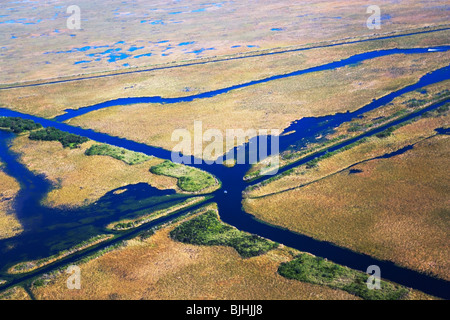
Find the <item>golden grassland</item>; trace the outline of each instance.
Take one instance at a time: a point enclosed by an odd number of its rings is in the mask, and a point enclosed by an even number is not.
[[[185,96],[218,89],[275,75],[287,73],[343,59],[358,53],[382,49],[409,47],[431,46],[448,44],[448,35],[450,31],[442,31],[424,35],[416,35],[403,38],[381,40],[370,42],[327,48],[320,48],[304,51],[294,52],[235,60],[231,60],[201,65],[186,66],[172,69],[157,70],[149,72],[120,75],[111,77],[47,85],[42,87],[31,87],[2,90],[0,94],[0,105],[14,110],[45,117],[52,117],[64,113],[64,109],[75,109],[109,100],[125,97],[154,96],[171,97]]]
[[[15,196],[20,189],[20,185],[15,179],[11,177],[1,170],[1,162],[0,164],[0,239],[10,238],[18,234],[22,231],[22,227],[20,223],[12,212],[12,205]]]
[[[13,9],[2,21],[26,17],[32,24],[12,23],[3,23],[0,38],[3,45],[0,67],[4,72],[2,82],[6,83],[122,69],[125,62],[134,67],[251,51],[246,45],[257,45],[261,49],[266,49],[338,39],[358,38],[401,31],[415,28],[435,26],[448,23],[447,17],[441,8],[447,4],[443,0],[431,3],[409,0],[405,2],[384,2],[382,8],[384,17],[381,30],[370,30],[365,25],[368,17],[366,1],[325,1],[301,2],[265,0],[256,3],[240,2],[205,3],[199,0],[195,0],[188,3],[137,0],[130,5],[119,0],[96,2],[81,0],[77,4],[81,9],[81,30],[70,30],[65,28],[67,17],[64,7],[58,9],[47,3],[37,3],[32,6],[11,3],[7,5]],[[97,61],[85,54],[105,51],[105,48],[85,51],[75,49],[87,46],[110,46],[132,56],[115,62],[108,62],[108,56]],[[142,50],[131,53],[127,50],[132,46],[144,46]],[[152,56],[137,59],[133,56],[152,51]],[[162,40],[168,40],[171,47],[163,56],[168,44],[156,44]],[[197,54],[192,51],[203,48],[214,48]],[[196,41],[186,46],[177,46],[184,41]],[[81,60],[92,60],[86,64],[74,64]],[[73,50],[69,53],[52,53]],[[118,46],[117,41],[127,42]],[[162,23],[152,24],[152,20]],[[282,31],[272,31],[278,27]],[[231,48],[239,44],[241,48]]]
[[[31,300],[31,298],[24,288],[20,286],[16,286],[1,292],[0,293],[0,300]]]
[[[449,114],[445,116],[437,117],[423,118],[415,122],[406,125],[396,130],[395,134],[381,139],[374,136],[367,138],[366,142],[357,145],[348,150],[344,150],[328,158],[322,160],[318,163],[318,167],[310,168],[305,164],[294,168],[292,173],[274,180],[266,184],[261,184],[246,191],[246,197],[259,197],[301,186],[315,181],[347,168],[358,162],[363,161],[389,153],[393,152],[406,146],[417,142],[436,133],[433,129],[449,125]]]
[[[391,158],[368,161],[351,168],[362,172],[351,174],[347,170],[328,176],[304,187],[257,199],[247,199],[244,204],[245,209],[260,219],[322,240],[329,241],[350,249],[368,254],[380,259],[390,260],[399,265],[431,274],[449,280],[450,276],[449,254],[448,181],[445,172],[448,172],[449,143],[448,136],[439,135],[418,142],[413,149]],[[420,120],[416,125],[405,126],[394,132],[395,136],[409,136],[427,124]]]
[[[378,98],[398,89],[415,82],[426,72],[448,64],[448,56],[438,52],[437,55],[397,55],[377,58],[357,65],[279,80],[233,91],[216,97],[169,105],[153,104],[142,104],[112,107],[92,112],[71,120],[70,124],[89,128],[171,150],[179,141],[171,141],[173,130],[186,127],[192,134],[195,120],[202,121],[203,130],[219,129],[225,137],[227,129],[256,129],[285,129],[292,121],[309,116],[318,116],[355,110]],[[223,150],[227,150],[225,142]],[[205,142],[204,147],[209,143]]]
[[[20,154],[20,161],[26,165],[30,170],[39,174],[44,174],[56,187],[49,193],[44,201],[45,205],[56,207],[73,207],[93,203],[106,193],[111,190],[128,185],[142,182],[147,183],[159,189],[177,189],[176,179],[152,174],[148,169],[153,165],[160,163],[161,159],[153,158],[143,163],[130,166],[119,160],[106,156],[85,156],[84,151],[95,142],[90,141],[75,149],[63,148],[59,142],[32,141],[25,135],[14,138],[12,150]]]

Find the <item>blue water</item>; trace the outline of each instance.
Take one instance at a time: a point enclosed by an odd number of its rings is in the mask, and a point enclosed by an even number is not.
[[[145,208],[139,204],[148,201],[153,204],[151,197],[160,204],[170,203],[160,199],[172,195],[143,184],[127,187],[127,191],[117,195],[111,192],[101,199],[94,205],[77,210],[64,211],[42,207],[39,203],[50,187],[49,183],[42,177],[35,176],[19,163],[14,155],[9,152],[6,140],[11,137],[11,133],[2,133],[0,137],[0,156],[6,164],[6,171],[18,180],[24,188],[19,193],[15,209],[25,229],[24,233],[16,238],[0,241],[0,264],[5,267],[15,262],[46,256],[59,250],[67,248],[99,232],[106,223]],[[324,242],[258,221],[241,208],[242,192],[250,185],[242,179],[250,165],[239,165],[229,168],[218,164],[208,165],[198,159],[200,163],[191,165],[216,175],[222,184],[222,188],[213,193],[213,201],[218,204],[221,219],[239,229],[259,235],[297,249],[315,254],[355,269],[365,271],[368,266],[374,264],[380,266],[384,278],[445,298],[449,298],[449,283],[395,265],[389,262],[376,260],[369,256],[361,254]],[[357,111],[316,118],[304,118],[291,124],[283,133],[294,131],[292,134],[280,136],[280,152],[289,148],[302,148],[310,141],[318,136],[331,131],[341,124],[389,102],[397,96],[449,78],[449,66],[424,75],[417,83],[406,87],[374,101]],[[141,99],[155,103],[174,103],[210,97],[244,87],[297,75],[336,68],[374,57],[399,53],[411,54],[420,53],[427,53],[428,49],[395,49],[378,51],[354,56],[344,60],[284,75],[279,75],[201,94],[177,98],[146,97],[142,98],[123,98],[80,109],[84,113],[115,105],[135,103]],[[5,109],[0,109],[0,116],[18,116],[34,120],[45,127],[50,126],[95,140],[166,159],[171,159],[171,152],[166,150],[82,128],[74,127],[64,123],[27,115]],[[429,107],[418,113],[397,121],[394,125],[448,102],[446,101]],[[282,168],[279,173],[312,159],[312,157]],[[79,115],[77,110],[66,113],[67,118],[56,118],[60,121]],[[380,127],[363,136],[367,136],[382,131],[386,127]],[[336,150],[339,147],[331,147],[314,157]],[[250,140],[244,147],[256,142],[259,137]],[[262,177],[251,183],[262,182],[267,177]],[[349,141],[341,146],[355,142],[359,137]],[[192,164],[197,162],[193,157],[189,157]],[[443,51],[449,47],[442,47]],[[138,204],[137,208],[132,205]]]
[[[89,63],[92,61],[86,60],[80,60],[82,61],[78,61],[73,64],[75,65],[85,63]]]
[[[145,53],[147,54],[142,54],[134,56],[134,58],[138,58],[146,56],[152,56],[152,53]]]
[[[140,47],[132,46],[128,49],[129,52],[133,52],[137,50],[139,50],[144,48],[144,46]]]
[[[125,59],[131,56],[125,53],[111,53],[107,61],[110,62],[114,62]]]
[[[192,10],[191,12],[195,13],[198,12],[203,12],[207,9],[205,8],[199,8],[201,9]]]
[[[198,55],[204,52],[205,51],[215,50],[215,48],[203,48],[194,50],[190,51],[184,53],[186,54],[193,53],[197,55]]]
[[[177,45],[179,46],[183,46],[193,44],[196,42],[194,41],[190,41],[192,42],[182,42]]]

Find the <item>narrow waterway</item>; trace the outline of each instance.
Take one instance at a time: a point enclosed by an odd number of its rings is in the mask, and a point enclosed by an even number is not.
[[[177,97],[173,98],[164,98],[159,96],[143,97],[135,97],[121,98],[107,101],[97,104],[77,109],[67,109],[65,114],[55,117],[54,120],[59,121],[65,121],[93,111],[115,106],[120,106],[144,103],[148,104],[152,103],[163,104],[174,104],[182,102],[188,102],[199,99],[211,98],[223,94],[239,89],[245,88],[282,79],[289,78],[316,72],[330,70],[334,70],[338,68],[356,64],[368,60],[380,57],[398,54],[425,54],[438,51],[448,51],[450,46],[438,46],[440,47],[426,48],[398,49],[392,49],[373,51],[357,54],[345,59],[321,65],[284,74],[277,75],[232,86],[188,96]]]

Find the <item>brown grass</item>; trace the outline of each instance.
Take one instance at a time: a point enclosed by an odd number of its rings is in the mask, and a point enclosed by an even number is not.
[[[235,250],[229,247],[217,246],[196,246],[173,241],[169,236],[170,231],[180,223],[197,216],[209,209],[218,210],[215,203],[205,206],[198,212],[174,224],[164,227],[147,239],[136,238],[127,241],[125,245],[96,259],[80,264],[81,272],[81,290],[68,290],[66,286],[67,274],[60,272],[46,277],[45,286],[31,287],[32,295],[37,299],[57,300],[62,299],[89,300],[96,299],[147,299],[151,300],[172,299],[254,299],[274,299],[278,300],[291,299],[313,300],[354,299],[358,298],[343,291],[322,286],[287,279],[279,275],[277,271],[280,263],[289,261],[301,252],[287,247],[281,246],[263,255],[247,259],[241,258]],[[434,298],[419,291],[411,290],[406,299],[421,300]],[[4,298],[5,291],[0,293],[0,297]],[[16,296],[12,299],[29,298]]]
[[[0,239],[9,238],[14,236],[18,234],[22,231],[22,227],[20,223],[12,212],[12,205],[15,196],[19,190],[20,186],[17,181],[13,178],[9,176],[1,170],[1,162],[0,164]]]
[[[19,286],[14,287],[6,290],[2,292],[0,292],[0,300],[31,300],[31,298],[24,288]]]

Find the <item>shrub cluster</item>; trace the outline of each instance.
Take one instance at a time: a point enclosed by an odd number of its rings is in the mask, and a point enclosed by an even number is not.
[[[174,239],[181,242],[200,245],[215,245],[230,246],[234,248],[242,257],[247,258],[263,254],[272,249],[276,248],[278,244],[255,235],[245,233],[221,222],[214,210],[210,210],[205,213],[188,221],[183,223],[170,232],[170,236]]]
[[[0,117],[0,128],[4,129],[9,130],[15,133],[21,133],[25,131],[29,131],[42,128],[42,125],[31,120],[19,118],[20,117]]]
[[[47,127],[47,128],[36,131],[30,132],[29,139],[33,140],[54,141],[58,141],[62,144],[64,148],[68,147],[72,149],[77,147],[81,144],[88,141],[88,138],[73,134],[65,132],[55,128],[51,127]]]
[[[393,127],[390,127],[385,130],[376,134],[376,137],[381,138],[385,138],[391,136],[394,131],[397,128]]]

